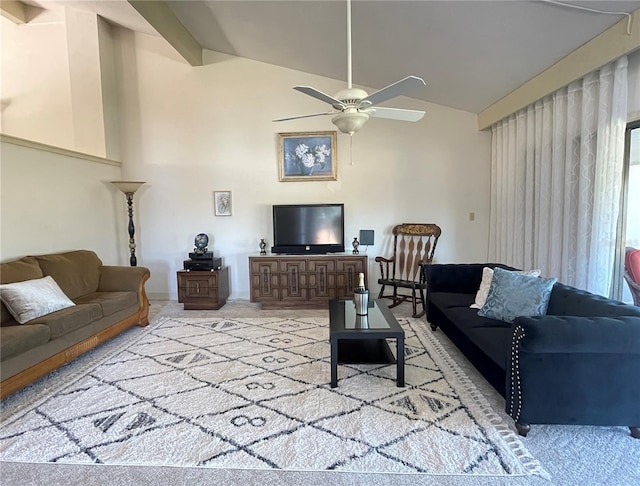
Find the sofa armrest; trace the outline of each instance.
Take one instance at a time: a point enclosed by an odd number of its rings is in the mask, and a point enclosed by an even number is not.
[[[118,291],[132,291],[139,292],[143,284],[150,276],[150,272],[148,268],[144,267],[108,266],[102,266],[98,288],[98,292]]]
[[[640,425],[640,408],[637,403],[640,392],[640,346],[640,318],[635,316],[603,317],[547,316],[516,318],[513,325],[512,346],[509,354],[505,387],[505,411],[519,424],[544,423],[548,424],[619,425],[634,427]]]
[[[516,270],[513,268],[505,265],[493,263],[473,263],[469,264],[435,264],[425,265],[422,267],[423,277],[427,284],[428,292],[450,292],[475,294],[479,289],[482,278],[482,269],[485,267],[493,268],[497,266],[509,270]]]
[[[519,326],[524,334],[520,341],[520,351],[528,353],[547,353],[551,354],[586,353],[640,354],[640,317],[631,316],[609,317],[586,317],[545,315],[532,317],[517,317],[514,322],[514,333]]]

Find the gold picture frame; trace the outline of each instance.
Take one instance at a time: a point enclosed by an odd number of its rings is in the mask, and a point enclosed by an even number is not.
[[[297,181],[337,181],[337,131],[321,131],[319,132],[295,132],[278,134],[278,152],[279,178],[280,182]]]

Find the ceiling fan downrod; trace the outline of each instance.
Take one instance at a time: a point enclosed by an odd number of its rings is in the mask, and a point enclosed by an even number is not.
[[[352,56],[351,33],[351,0],[347,0],[347,79],[348,89],[352,89]]]
[[[351,0],[347,0],[347,89],[339,92],[336,97],[344,102],[356,105],[360,99],[366,97],[367,93],[362,90],[353,91],[352,78],[352,27]],[[360,110],[354,106],[347,106],[336,116],[332,118],[332,122],[341,132],[351,136],[362,128],[369,118],[369,113]]]

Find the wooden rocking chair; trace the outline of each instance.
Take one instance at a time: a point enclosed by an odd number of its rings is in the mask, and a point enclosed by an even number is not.
[[[441,228],[434,224],[404,224],[394,226],[392,232],[394,236],[393,245],[393,256],[389,259],[379,256],[374,259],[380,264],[381,278],[377,280],[381,287],[378,299],[387,298],[393,300],[390,309],[406,301],[411,300],[413,307],[413,317],[421,317],[425,312],[425,295],[426,283],[422,276],[421,266],[432,263],[437,243],[441,233]],[[385,295],[385,289],[388,285],[392,290],[391,295]],[[418,314],[417,307],[418,299],[422,306],[422,311]],[[405,289],[405,293],[399,293],[399,289]]]

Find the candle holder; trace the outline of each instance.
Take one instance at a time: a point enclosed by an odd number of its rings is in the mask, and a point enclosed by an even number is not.
[[[130,261],[130,266],[134,267],[137,266],[137,259],[135,253],[135,248],[136,248],[134,236],[135,232],[135,228],[133,220],[133,194],[146,182],[124,181],[112,181],[111,183],[115,185],[118,189],[124,193],[126,197],[128,208],[128,227],[129,239]]]

